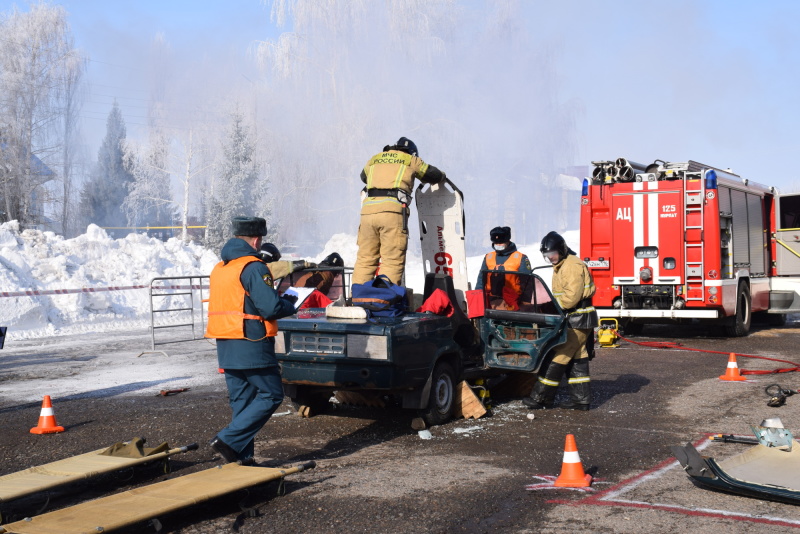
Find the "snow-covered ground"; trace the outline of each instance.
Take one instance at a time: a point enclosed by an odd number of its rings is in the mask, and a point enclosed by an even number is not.
[[[85,234],[72,239],[66,239],[53,233],[34,230],[19,231],[17,222],[0,223],[0,325],[8,328],[6,348],[13,347],[14,340],[97,332],[148,328],[150,324],[150,296],[148,288],[152,278],[208,275],[219,259],[216,253],[193,243],[185,244],[174,238],[164,242],[138,233],[119,239],[112,239],[99,227],[90,224]],[[305,259],[318,262],[332,252],[338,252],[350,267],[355,263],[357,249],[355,235],[339,234],[332,236],[319,255]],[[424,275],[418,248],[409,251],[406,273],[406,285],[420,292],[424,286]],[[543,261],[536,244],[518,246],[529,257],[533,265],[541,265]],[[483,256],[474,256],[467,259],[467,273],[474,284]],[[572,248],[577,250],[577,232],[567,232],[565,237]],[[549,270],[544,270],[540,272],[547,281]],[[64,295],[53,291],[70,291]]]
[[[65,239],[52,233],[29,230],[20,232],[16,222],[0,224],[0,325],[9,328],[4,348],[0,354],[0,408],[41,401],[43,394],[56,400],[114,394],[135,395],[153,395],[164,389],[214,387],[224,388],[224,379],[217,372],[216,350],[212,340],[196,339],[185,329],[159,329],[155,337],[159,344],[151,346],[149,285],[152,278],[207,275],[219,260],[217,254],[194,244],[185,245],[175,238],[165,242],[142,235],[130,235],[121,239],[111,239],[100,227],[90,226],[85,234],[73,239]],[[333,235],[318,255],[306,259],[318,262],[332,252],[338,252],[350,267],[355,261],[357,249],[355,235]],[[422,292],[424,278],[418,245],[415,252],[412,243],[407,266],[407,286]],[[537,243],[518,247],[537,265],[543,264]],[[474,284],[483,256],[474,256],[467,259],[467,273]],[[565,237],[572,248],[577,251],[577,232],[568,232]],[[549,281],[550,269],[539,272]],[[162,341],[171,341],[179,342],[161,345]],[[140,286],[134,289],[113,289]]]

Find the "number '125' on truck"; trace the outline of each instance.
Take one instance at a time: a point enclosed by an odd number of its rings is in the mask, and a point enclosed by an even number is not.
[[[580,227],[581,235],[580,256],[591,269],[597,289],[592,301],[600,316],[620,318],[625,332],[636,335],[644,324],[700,320],[721,325],[728,336],[745,336],[750,332],[752,313],[765,313],[773,324],[783,324],[787,313],[800,311],[800,195],[782,195],[773,187],[761,185],[735,175],[730,169],[724,170],[692,161],[675,163],[658,160],[648,166],[621,158],[611,161],[595,161],[591,178],[584,179],[581,201]]]

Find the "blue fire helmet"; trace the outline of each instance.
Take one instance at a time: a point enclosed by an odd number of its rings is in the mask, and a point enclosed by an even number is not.
[[[413,156],[419,156],[418,152],[417,147],[414,142],[409,139],[405,137],[401,137],[397,142],[395,146],[396,149],[407,153]]]

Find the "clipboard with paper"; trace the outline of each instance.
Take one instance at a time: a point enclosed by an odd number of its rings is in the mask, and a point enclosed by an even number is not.
[[[314,287],[309,288],[299,287],[290,287],[285,290],[283,294],[284,296],[289,295],[296,296],[297,300],[295,304],[295,310],[298,310],[315,289]]]

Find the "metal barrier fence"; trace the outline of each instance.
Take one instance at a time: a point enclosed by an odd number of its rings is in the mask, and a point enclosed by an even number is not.
[[[204,290],[208,290],[208,275],[196,276],[170,277],[157,277],[152,279],[149,288],[150,295],[151,325],[151,348],[154,352],[156,345],[161,345],[202,339],[205,332],[205,324],[206,310],[203,303],[207,298],[204,294]],[[184,339],[174,339],[167,341],[156,341],[156,330],[181,327],[191,327],[191,336]],[[155,319],[157,314],[169,313],[174,314],[177,322],[157,325]],[[188,281],[188,284],[183,283],[179,281]],[[196,325],[200,331],[198,336]]]
[[[163,351],[156,351],[155,346],[204,339],[207,308],[204,304],[208,297],[209,275],[198,276],[168,277],[152,278],[149,288],[150,293],[151,327],[151,351],[167,354]],[[319,267],[310,271],[315,272],[334,272],[334,277],[326,295],[333,300],[341,296],[348,300],[352,268],[332,267]],[[156,330],[181,327],[191,329],[191,337],[161,341],[156,341]],[[289,275],[276,282],[277,289],[282,293],[309,271],[301,271]],[[174,313],[176,322],[156,325],[156,315],[165,313]],[[189,281],[187,284],[180,281]]]

